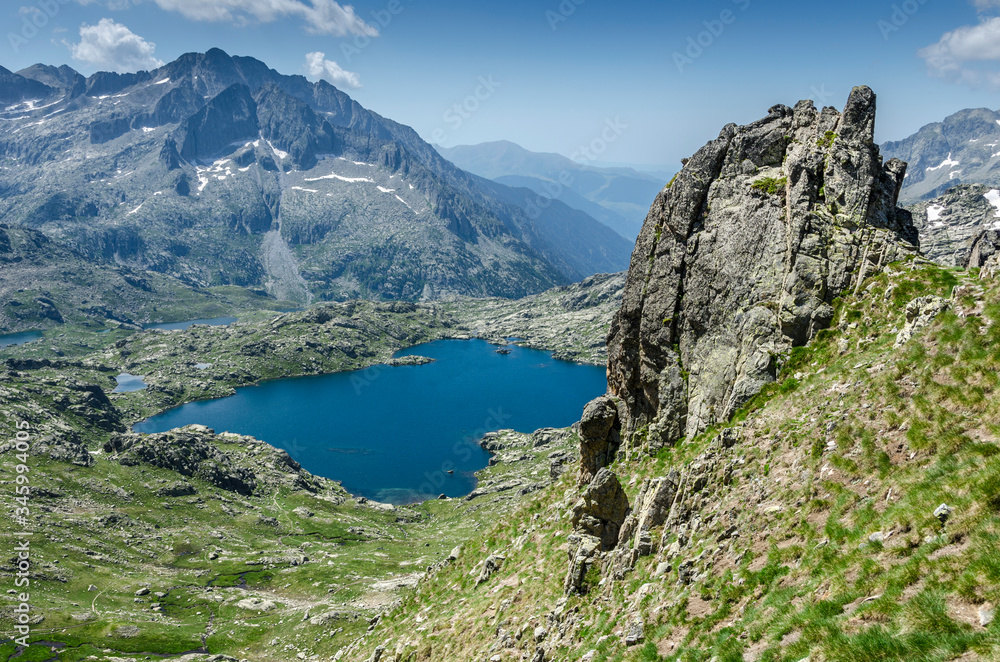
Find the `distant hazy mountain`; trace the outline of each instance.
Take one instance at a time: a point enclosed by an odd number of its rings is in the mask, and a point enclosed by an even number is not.
[[[53,240],[71,244],[85,259],[163,273],[195,286],[224,285],[264,288],[279,298],[300,300],[363,297],[394,299],[438,298],[459,295],[515,297],[627,267],[632,245],[600,222],[559,202],[538,215],[525,212],[530,194],[464,172],[443,158],[411,129],[369,111],[330,84],[279,74],[254,58],[234,57],[214,48],[205,53],[189,53],[154,71],[130,74],[98,73],[86,78],[69,68],[35,65],[16,73],[0,68],[0,221],[36,228]]]
[[[507,185],[529,188],[539,194],[535,204],[543,206],[553,199],[587,213],[628,239],[634,241],[654,199],[668,181],[628,168],[600,168],[581,165],[559,154],[531,152],[512,142],[499,141],[451,148],[437,147],[439,152],[462,169]]]
[[[900,200],[908,204],[937,197],[960,183],[1000,186],[1000,113],[984,108],[962,110],[948,117],[942,122],[926,125],[915,134],[901,141],[884,143],[882,152],[886,159],[894,157],[906,161],[909,165]]]

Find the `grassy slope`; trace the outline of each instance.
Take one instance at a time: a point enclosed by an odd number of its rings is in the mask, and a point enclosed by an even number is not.
[[[592,569],[586,595],[563,598],[571,508],[579,492],[570,476],[532,497],[517,514],[469,542],[470,553],[434,575],[379,625],[353,659],[364,660],[379,644],[385,648],[384,660],[536,659],[536,628],[544,628],[545,659],[644,660],[947,660],[998,659],[1000,625],[980,626],[980,612],[1000,602],[1000,480],[998,370],[1000,363],[1000,285],[916,261],[892,266],[855,296],[839,302],[835,327],[787,359],[780,379],[736,417],[740,441],[730,450],[714,444],[716,429],[654,457],[619,459],[615,467],[633,501],[644,479],[715,458],[732,472],[711,474],[705,489],[688,500],[692,515],[674,528],[652,533],[660,548],[620,581]],[[955,306],[902,348],[894,347],[907,302],[924,295],[955,296]],[[502,569],[487,583],[475,586],[476,567],[490,552],[507,555]],[[644,623],[644,642],[628,648],[622,638],[636,622]],[[932,513],[944,502],[954,510],[944,526]],[[694,580],[681,581],[682,566]],[[675,547],[679,533],[690,540]]]

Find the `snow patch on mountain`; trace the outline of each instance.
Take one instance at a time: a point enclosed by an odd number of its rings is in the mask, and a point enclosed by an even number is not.
[[[996,217],[1000,217],[1000,190],[994,189],[986,193],[984,196],[991,205],[997,210],[995,214]]]
[[[959,161],[952,160],[952,155],[950,152],[948,156],[940,165],[933,167],[929,167],[925,169],[929,172],[936,171],[942,168],[947,167],[955,167],[960,165]]]
[[[368,183],[374,183],[374,180],[362,177],[353,178],[349,177],[345,177],[331,173],[331,174],[313,178],[305,178],[305,181],[310,182],[318,181],[328,179],[334,179],[351,183],[363,182]]]

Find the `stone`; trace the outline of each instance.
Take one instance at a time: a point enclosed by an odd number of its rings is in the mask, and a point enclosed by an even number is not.
[[[943,503],[937,507],[933,513],[933,516],[939,520],[943,525],[947,522],[952,512],[952,508]]]
[[[915,253],[920,242],[909,212],[895,207],[907,166],[896,159],[884,164],[872,137],[877,102],[870,88],[855,87],[842,114],[830,109],[819,111],[808,100],[793,108],[775,106],[764,119],[742,127],[730,125],[689,160],[673,182],[656,197],[642,228],[628,273],[622,306],[613,321],[608,339],[609,394],[618,398],[622,443],[630,446],[638,433],[651,452],[724,421],[776,378],[780,357],[831,324],[834,298],[856,287],[887,264]]]
[[[935,296],[925,296],[913,300],[908,303],[905,310],[906,321],[903,328],[897,334],[895,346],[900,347],[911,339],[918,333],[929,326],[937,316],[951,308],[951,301]]]
[[[478,585],[488,581],[501,567],[506,558],[501,555],[490,555],[484,562],[476,583]]]
[[[548,630],[541,626],[535,628],[533,635],[534,640],[536,643],[540,643],[545,640],[548,635]]]
[[[449,554],[447,558],[448,561],[453,561],[457,560],[460,556],[462,551],[462,546],[460,545],[453,548]]]
[[[570,544],[569,557],[570,565],[564,583],[564,594],[569,595],[585,592],[584,581],[587,573],[595,560],[595,556],[602,546],[599,538],[589,535],[570,536]]]
[[[135,593],[136,596],[145,596],[150,594],[150,589],[145,587],[138,589]]]
[[[580,501],[573,507],[572,524],[575,532],[593,536],[601,540],[603,550],[613,549],[617,543],[621,526],[629,513],[629,504],[627,496],[615,473],[606,468],[602,468],[583,492]]]
[[[617,404],[613,398],[602,396],[591,401],[585,406],[580,425],[580,441],[581,459],[579,481],[580,486],[590,483],[599,470],[611,464],[614,460],[621,441],[619,432],[620,428]]]
[[[629,647],[637,645],[644,641],[644,623],[641,621],[636,621],[630,625],[624,639],[625,645]]]
[[[978,611],[979,623],[981,627],[988,627],[993,621],[995,617],[995,609],[991,604],[986,604],[981,606]]]
[[[253,611],[266,612],[273,609],[277,606],[275,602],[259,598],[247,598],[237,602],[236,606],[241,609]]]
[[[182,481],[177,481],[164,486],[158,489],[156,493],[161,497],[173,497],[190,496],[197,493],[196,488],[189,483]]]

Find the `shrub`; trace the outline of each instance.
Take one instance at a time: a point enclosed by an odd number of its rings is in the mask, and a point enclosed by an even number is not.
[[[784,190],[787,185],[787,177],[778,178],[766,177],[756,181],[751,185],[752,189],[761,191],[771,195],[775,195]]]

